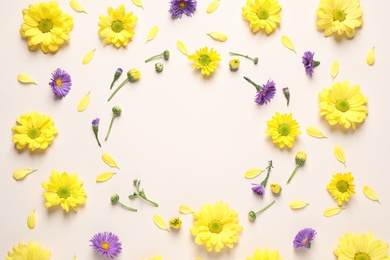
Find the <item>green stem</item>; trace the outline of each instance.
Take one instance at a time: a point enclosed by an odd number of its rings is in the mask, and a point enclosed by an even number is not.
[[[287,182],[288,185],[292,179],[300,166],[300,165],[297,164],[294,170],[290,176]]]
[[[256,57],[257,58],[252,58],[248,55],[244,55],[239,53],[231,52],[229,52],[229,54],[234,55],[240,56],[248,59],[254,62],[255,66],[258,62],[258,58]]]
[[[126,209],[128,209],[128,210],[137,212],[137,209],[133,208],[130,207],[125,205],[118,201],[117,204]]]
[[[110,101],[117,92],[122,88],[124,84],[128,82],[129,80],[127,77],[114,91],[109,98],[108,101]]]
[[[111,120],[109,128],[105,138],[105,140],[106,142],[110,134],[113,123],[114,120],[116,116],[114,114]]]
[[[261,90],[262,86],[259,85],[254,82],[250,79],[248,77],[244,76],[245,81],[246,80],[254,86],[255,86],[256,90],[259,91]]]
[[[275,203],[275,200],[273,201],[267,205],[265,207],[261,209],[257,212],[256,211],[256,215],[258,215],[265,211],[266,210],[270,207]]]
[[[141,198],[142,198],[146,201],[157,207],[160,206],[158,204],[153,201],[152,201],[148,199],[144,196],[141,196]]]
[[[164,54],[162,53],[157,55],[156,55],[149,58],[150,59],[145,60],[145,64],[146,63],[154,59],[162,56]]]
[[[94,132],[96,140],[97,140],[99,147],[101,147],[101,144],[98,138],[98,132]]]
[[[265,179],[261,182],[261,185],[264,187],[266,187],[267,182],[270,175],[271,169],[273,168],[272,161],[271,159],[269,162],[269,164],[267,168],[266,167],[267,171],[267,175]]]

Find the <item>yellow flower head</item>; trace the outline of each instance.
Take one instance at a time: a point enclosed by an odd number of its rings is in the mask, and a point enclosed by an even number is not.
[[[281,184],[270,184],[270,186],[272,193],[276,194],[274,195],[280,194],[280,193],[282,190],[281,186],[279,185]]]
[[[305,162],[307,158],[307,154],[304,152],[300,151],[299,150],[296,154],[295,160],[297,165],[302,166]]]
[[[337,199],[339,205],[341,206],[344,200],[345,201],[349,201],[350,196],[351,194],[355,194],[355,190],[354,189],[355,185],[353,184],[354,178],[351,173],[351,172],[347,173],[338,173],[334,175],[331,181],[327,186],[328,191],[329,191],[334,198]]]
[[[20,241],[18,245],[13,247],[13,252],[8,252],[8,257],[7,255],[6,260],[30,259],[49,260],[51,255],[50,251],[46,250],[42,250],[42,246],[38,244],[38,245],[33,242],[29,242],[28,244],[24,244]]]
[[[334,83],[331,88],[324,88],[318,96],[320,100],[319,107],[321,110],[319,115],[325,115],[325,119],[329,122],[330,125],[340,124],[349,129],[352,125],[352,129],[356,129],[356,123],[360,123],[364,121],[368,112],[368,111],[365,105],[368,99],[360,91],[360,86],[356,85],[351,87],[349,81],[344,81],[343,83],[339,82]]]
[[[115,10],[109,6],[108,11],[109,16],[101,15],[99,17],[100,21],[98,24],[100,28],[98,32],[98,35],[104,38],[103,42],[108,44],[112,43],[116,47],[126,46],[132,38],[135,33],[133,29],[138,19],[139,18],[131,13],[133,12],[125,13],[125,6],[122,4]]]
[[[190,229],[191,234],[195,237],[195,243],[199,245],[205,244],[208,252],[212,251],[213,249],[218,253],[225,245],[233,249],[233,243],[237,243],[239,240],[238,234],[243,230],[242,226],[238,224],[239,220],[236,211],[230,209],[228,205],[221,202],[218,202],[213,205],[209,204],[205,204],[201,207],[200,211],[193,214],[195,219],[194,224]]]
[[[33,151],[36,149],[40,149],[44,150],[50,145],[58,131],[54,126],[54,122],[48,115],[40,114],[33,112],[22,115],[16,120],[18,124],[11,129],[14,134],[12,141],[16,144],[16,149],[23,149],[27,145],[30,150]]]
[[[290,148],[293,146],[295,136],[296,136],[302,133],[298,130],[300,126],[296,121],[292,119],[293,114],[279,114],[277,111],[275,115],[271,118],[273,120],[267,121],[268,129],[265,134],[271,135],[274,143],[279,143],[279,147],[282,148],[286,145]]]
[[[24,22],[21,26],[20,33],[24,38],[27,38],[28,47],[31,51],[36,49],[39,46],[43,53],[55,53],[64,42],[70,39],[69,34],[73,27],[73,19],[69,14],[64,14],[59,7],[58,2],[52,2],[40,2],[39,4],[29,5],[29,8],[22,10]]]
[[[182,223],[181,219],[177,217],[172,218],[169,222],[169,224],[172,228],[176,229],[179,229],[181,227]]]
[[[352,38],[355,34],[355,28],[359,28],[363,25],[363,21],[362,16],[363,12],[360,6],[360,0],[320,0],[320,8],[316,12],[318,20],[316,24],[318,29],[324,30],[324,36],[330,36],[337,32],[338,35],[342,35],[345,33],[347,37]]]
[[[130,69],[127,73],[127,76],[129,80],[130,81],[132,82],[138,80],[141,76],[141,74],[139,70],[132,68],[134,69]]]
[[[272,33],[281,22],[281,17],[279,13],[281,8],[277,0],[247,0],[246,5],[242,7],[242,17],[250,22],[250,27],[254,33],[258,32],[260,29],[264,30],[268,34]]]
[[[347,233],[339,239],[339,246],[332,251],[337,257],[337,259],[349,259],[368,260],[375,259],[386,260],[390,260],[390,256],[388,254],[389,245],[387,243],[380,240],[374,240],[374,237],[372,233],[362,234],[353,234]]]
[[[268,260],[283,260],[283,259],[279,257],[279,252],[276,250],[271,252],[271,251],[267,249],[263,250],[258,249],[254,252],[253,257],[247,257],[246,260],[263,260],[267,259]]]
[[[195,54],[189,55],[188,54],[188,59],[194,62],[193,67],[197,69],[201,69],[201,73],[204,75],[209,75],[218,67],[217,63],[221,61],[220,56],[220,54],[219,54],[211,48],[209,52],[208,47],[204,47],[199,50],[197,50]]]
[[[68,213],[70,207],[75,211],[78,204],[85,204],[86,200],[86,195],[85,191],[82,187],[83,183],[81,180],[78,180],[78,174],[72,174],[70,175],[65,172],[61,173],[61,174],[54,170],[53,170],[50,178],[50,182],[43,182],[42,185],[46,192],[43,193],[43,196],[46,200],[45,206],[48,208],[56,205],[60,204],[63,209]]]

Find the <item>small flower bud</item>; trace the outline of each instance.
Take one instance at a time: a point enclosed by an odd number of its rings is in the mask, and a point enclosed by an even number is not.
[[[169,222],[169,224],[172,228],[176,229],[179,229],[181,227],[182,223],[181,219],[177,217],[174,217],[176,218],[172,218]]]
[[[127,72],[127,76],[129,80],[130,81],[132,82],[138,80],[140,78],[141,74],[139,70],[135,69],[132,69]]]
[[[287,106],[289,105],[290,97],[290,93],[288,87],[286,87],[282,89],[284,95],[287,101]]]
[[[163,56],[165,60],[168,60],[170,56],[170,54],[168,50],[166,50],[163,52]]]
[[[113,112],[115,116],[120,116],[122,111],[122,110],[119,106],[115,106],[112,108],[112,112]]]
[[[119,195],[115,194],[111,196],[111,201],[115,203],[119,201]]]
[[[258,57],[255,57],[253,60],[253,61],[255,65],[258,64]]]
[[[240,63],[240,60],[238,59],[232,59],[231,61],[230,59],[229,66],[230,70],[233,71],[237,71],[239,67]]]
[[[253,211],[251,211],[248,213],[248,217],[250,221],[254,221],[255,220],[257,216],[255,212]]]
[[[162,72],[164,67],[162,63],[159,62],[155,64],[155,68],[156,72]]]
[[[303,152],[299,151],[300,152],[297,152],[295,159],[297,165],[301,166],[304,165],[305,162],[307,157],[307,154]]]
[[[273,194],[277,195],[280,194],[280,193],[282,190],[281,186],[278,184],[270,184],[271,192],[272,190]]]

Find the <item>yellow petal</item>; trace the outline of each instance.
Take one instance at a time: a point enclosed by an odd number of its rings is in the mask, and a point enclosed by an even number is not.
[[[290,203],[290,208],[293,209],[300,209],[305,207],[309,205],[310,204],[302,200],[296,200]]]
[[[74,255],[73,260],[77,260],[76,255]]]
[[[137,6],[143,9],[143,7],[142,0],[132,0],[133,3]]]
[[[16,170],[13,174],[13,178],[16,180],[21,180],[27,176],[27,175],[36,171],[38,170],[36,169],[23,168]]]
[[[247,171],[246,171],[244,175],[246,177],[244,178],[251,179],[257,177],[260,173],[264,172],[264,170],[258,169],[251,169]]]
[[[363,192],[367,198],[372,199],[370,200],[377,201],[379,204],[379,200],[374,190],[370,187],[366,185],[364,186],[363,187]]]
[[[332,64],[331,67],[331,72],[332,80],[338,75],[339,69],[339,63],[336,59]]]
[[[209,5],[207,9],[206,10],[207,13],[210,14],[212,13],[218,8],[220,0],[213,0]]]
[[[219,41],[224,42],[227,40],[227,35],[224,34],[219,32],[213,32],[206,34],[208,35],[215,40]]]
[[[18,74],[17,79],[20,83],[25,84],[33,84],[37,85],[37,84],[33,78],[29,75],[27,74]]]
[[[294,45],[290,38],[286,36],[282,36],[281,39],[282,44],[287,48],[295,52],[296,53]]]
[[[155,38],[158,32],[158,26],[153,26],[150,30],[148,34],[146,42],[147,42]]]
[[[375,60],[375,56],[374,47],[372,47],[368,52],[366,56],[366,61],[367,65],[371,66],[371,64],[372,66]]]
[[[185,214],[193,214],[195,211],[191,208],[190,207],[185,205],[181,205],[180,207],[179,205],[179,209],[180,213]]]
[[[341,211],[345,209],[345,208],[340,207],[336,206],[337,207],[332,207],[325,209],[325,211],[323,213],[324,216],[329,217],[339,214]]]
[[[96,177],[96,181],[99,182],[104,182],[112,178],[113,175],[117,173],[114,172],[106,172],[102,173]]]
[[[35,213],[36,210],[35,209],[28,215],[27,222],[27,226],[31,229],[33,229],[34,228],[36,224],[36,220]]]
[[[307,134],[311,136],[311,137],[318,138],[327,138],[321,131],[316,128],[312,126],[308,126],[306,130]]]
[[[86,54],[83,59],[82,62],[82,64],[86,65],[87,64],[91,61],[94,56],[96,48]]]
[[[78,106],[77,108],[79,112],[80,112],[84,111],[87,107],[90,101],[90,91],[79,101]]]
[[[105,153],[103,154],[102,155],[102,159],[108,166],[117,168],[118,169],[120,168],[118,167],[116,162],[113,157],[106,153]]]
[[[195,259],[193,260],[206,260],[204,258],[200,257],[195,257]]]
[[[169,231],[169,230],[164,219],[160,216],[156,214],[154,216],[153,214],[153,219],[155,224],[160,228],[164,230]]]
[[[335,146],[334,149],[334,154],[337,160],[342,163],[343,163],[345,167],[346,166],[345,161],[346,163],[346,156],[343,149],[339,146]]]
[[[188,51],[186,46],[182,41],[178,40],[176,43],[176,45],[179,51],[185,55],[188,55]]]
[[[71,0],[70,3],[71,8],[75,11],[78,12],[82,12],[86,13],[85,9],[82,6],[79,2],[75,0]]]

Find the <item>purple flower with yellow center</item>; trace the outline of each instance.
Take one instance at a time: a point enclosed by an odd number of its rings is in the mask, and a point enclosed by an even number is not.
[[[314,239],[316,234],[317,234],[315,230],[311,228],[305,228],[298,232],[293,241],[293,244],[294,248],[301,248],[303,247],[310,248],[310,244],[313,239]]]
[[[69,74],[64,70],[58,68],[52,73],[52,77],[50,82],[49,83],[55,96],[59,98],[65,97],[69,92],[71,88],[72,83],[71,82],[71,78]]]
[[[89,241],[91,242],[91,245],[100,255],[111,258],[117,257],[120,252],[122,251],[121,242],[119,242],[119,240],[118,236],[110,232],[106,232],[102,233],[98,233],[93,236]]]
[[[195,12],[197,4],[197,1],[195,0],[171,0],[170,3],[170,8],[169,12],[173,15],[172,16],[173,19],[182,18],[182,15],[185,14],[190,17],[191,17],[194,12]]]
[[[313,69],[319,65],[320,63],[319,61],[315,61],[314,58],[314,52],[313,52],[308,51],[304,53],[302,57],[302,62],[305,68],[306,74],[310,76],[310,77],[313,75],[314,71]]]
[[[268,80],[266,84],[264,84],[261,86],[257,84],[248,78],[244,76],[244,80],[245,79],[250,83],[255,86],[255,87],[257,91],[255,99],[255,102],[259,104],[260,105],[266,104],[271,101],[271,100],[274,96],[276,92],[276,89],[275,84],[272,80]]]

